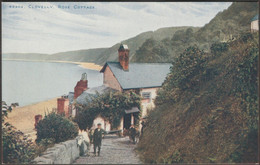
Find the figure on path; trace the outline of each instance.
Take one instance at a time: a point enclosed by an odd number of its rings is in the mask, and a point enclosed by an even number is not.
[[[129,130],[130,134],[130,137],[135,145],[136,142],[135,139],[137,133],[135,128],[133,124],[132,124]]]
[[[98,156],[100,156],[101,144],[102,138],[105,133],[106,135],[106,131],[101,128],[101,124],[99,123],[97,126],[99,127],[95,129],[93,136],[94,152],[95,157],[96,155],[96,148],[98,148]]]
[[[82,130],[80,134],[83,136],[83,141],[86,145],[87,146],[87,150],[85,155],[88,156],[89,156],[90,145],[90,141],[88,133],[88,130],[86,129],[84,130]]]
[[[141,130],[140,140],[141,139],[143,135],[143,131],[146,126],[146,124],[144,120],[141,122],[142,127]]]

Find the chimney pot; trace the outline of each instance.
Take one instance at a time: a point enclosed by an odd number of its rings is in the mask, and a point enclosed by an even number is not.
[[[77,82],[77,84],[74,89],[74,99],[75,99],[79,96],[86,90],[87,90],[88,86],[87,74],[85,73],[83,73],[80,81]]]
[[[129,50],[127,45],[125,45],[121,44],[118,50],[119,62],[121,66],[123,69],[124,70],[126,71],[129,70]]]

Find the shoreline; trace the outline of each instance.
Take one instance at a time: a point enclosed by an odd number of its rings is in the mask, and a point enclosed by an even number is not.
[[[96,63],[85,62],[81,62],[65,61],[57,61],[53,60],[55,61],[49,60],[51,61],[45,60],[33,60],[17,59],[2,59],[2,61],[18,61],[33,62],[43,62],[58,63],[62,63],[75,64],[83,68],[93,70],[99,71],[103,68],[102,67],[101,65],[94,64]]]
[[[13,108],[12,112],[8,114],[8,119],[7,117],[6,122],[8,122],[13,125],[16,129],[21,131],[22,132],[27,135],[32,135],[29,137],[33,140],[37,139],[36,138],[36,132],[34,128],[35,120],[35,115],[41,115],[44,119],[45,113],[47,114],[53,110],[53,108],[57,108],[57,98],[60,98],[58,97],[53,97],[53,98],[37,102],[22,106],[20,106]],[[94,63],[81,62],[63,61],[55,61],[37,60],[33,60],[13,59],[1,59],[4,61],[14,61],[35,62],[43,62],[60,63],[75,64],[83,68],[92,70],[99,71],[101,70],[102,66],[94,64]]]
[[[44,117],[45,113],[51,112],[53,108],[57,108],[57,99],[59,97],[54,98],[43,101],[38,102],[23,106],[19,106],[15,108],[8,114],[8,119],[7,117],[6,122],[8,122],[22,132],[27,135],[32,135],[30,136],[34,141],[36,138],[36,132],[34,129],[35,120],[34,117],[39,114],[43,116],[41,117]]]

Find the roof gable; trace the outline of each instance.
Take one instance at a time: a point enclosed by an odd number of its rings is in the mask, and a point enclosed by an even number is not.
[[[172,64],[168,63],[130,63],[129,65],[129,69],[128,71],[124,71],[120,65],[119,62],[107,62],[102,69],[101,72],[104,72],[107,66],[109,67],[118,81],[122,88],[123,89],[130,89],[143,88],[160,87],[164,81],[167,75],[170,71],[170,68]]]

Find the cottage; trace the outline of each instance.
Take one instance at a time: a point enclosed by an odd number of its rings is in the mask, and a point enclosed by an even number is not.
[[[142,112],[141,116],[144,117],[147,115],[148,110],[154,107],[154,100],[156,96],[157,91],[161,86],[170,70],[171,64],[169,63],[129,63],[129,53],[130,51],[127,45],[121,44],[118,50],[118,56],[119,62],[107,62],[103,67],[100,72],[104,73],[103,74],[103,84],[108,87],[122,92],[130,90],[134,90],[142,96]],[[138,113],[137,109],[133,110],[126,110],[126,116],[122,119],[121,124],[121,129],[126,128],[128,129],[131,123],[134,124],[138,124],[134,122],[133,113]]]
[[[119,62],[107,62],[100,71],[103,75],[103,85],[98,87],[88,88],[87,74],[83,73],[81,79],[74,88],[74,92],[70,92],[67,98],[61,97],[63,98],[58,99],[58,112],[64,113],[68,112],[74,116],[75,116],[76,112],[75,108],[72,106],[76,103],[85,105],[88,103],[86,98],[92,99],[94,95],[95,96],[97,92],[101,94],[110,91],[119,91],[124,92],[132,90],[141,95],[142,99],[141,105],[142,111],[141,117],[145,118],[149,110],[154,107],[154,100],[156,96],[158,90],[161,86],[170,70],[171,64],[169,63],[129,63],[129,53],[130,51],[127,45],[121,44],[118,50],[118,56]],[[135,118],[140,111],[137,107],[132,107],[134,108],[125,110],[125,116],[121,119],[121,123],[119,127],[120,131],[124,128],[128,129],[131,124],[137,124]],[[94,120],[93,127],[94,127],[99,123],[101,123],[103,128],[108,131],[110,131],[110,123],[104,119],[100,115]],[[69,102],[69,106],[63,106],[63,104]]]
[[[259,31],[259,18],[258,14],[254,16],[251,21],[251,32],[255,32]]]

